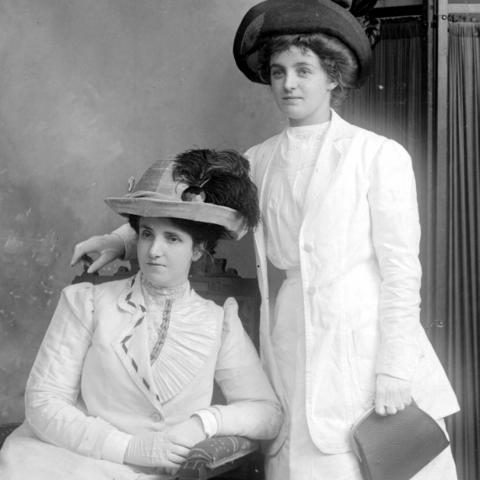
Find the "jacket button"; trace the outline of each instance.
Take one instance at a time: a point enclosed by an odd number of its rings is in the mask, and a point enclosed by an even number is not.
[[[310,243],[305,243],[303,248],[306,253],[311,253],[313,250],[313,245]]]
[[[314,295],[316,290],[316,287],[312,285],[308,287],[307,292],[310,295]]]
[[[160,422],[162,420],[162,416],[157,412],[153,412],[150,417],[153,421],[158,422]]]

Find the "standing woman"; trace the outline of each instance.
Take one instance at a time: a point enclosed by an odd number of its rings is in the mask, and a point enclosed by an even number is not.
[[[421,269],[418,257],[420,233],[414,175],[408,153],[398,143],[345,122],[333,109],[351,89],[358,87],[368,75],[371,59],[370,42],[354,15],[330,0],[268,0],[252,8],[243,19],[235,36],[234,55],[239,69],[253,82],[269,84],[276,104],[289,120],[283,132],[248,150],[253,177],[259,191],[263,222],[254,234],[262,300],[261,346],[265,365],[287,415],[284,429],[271,446],[267,463],[268,479],[361,479],[359,468],[349,444],[349,432],[354,421],[373,404],[380,415],[396,414],[413,400],[444,426],[443,418],[459,410],[456,397],[419,321]],[[450,449],[446,450],[413,478],[419,479],[451,480],[457,477]],[[287,275],[269,312],[267,259]]]
[[[248,10],[235,36],[234,53],[238,67],[251,81],[270,85],[275,102],[289,121],[284,131],[247,151],[253,178],[259,190],[262,222],[254,233],[259,282],[262,295],[260,336],[263,361],[286,414],[283,428],[267,452],[267,476],[269,480],[361,480],[360,470],[349,443],[350,426],[372,405],[380,415],[396,414],[413,400],[445,428],[443,418],[459,410],[457,399],[419,320],[421,269],[418,257],[420,233],[415,183],[410,156],[398,143],[345,122],[333,109],[350,89],[358,87],[368,75],[372,51],[367,37],[354,15],[330,0],[267,0]],[[123,253],[130,250],[133,236],[123,226],[114,234],[94,237],[76,246],[73,263],[85,253],[97,252],[99,256],[91,271]],[[456,480],[455,466],[449,447],[415,476],[415,480]],[[270,309],[267,260],[284,272],[286,277]]]

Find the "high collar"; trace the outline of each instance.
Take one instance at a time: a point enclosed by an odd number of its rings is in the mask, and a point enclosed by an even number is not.
[[[191,290],[189,281],[179,286],[171,288],[163,288],[157,287],[143,278],[142,272],[139,272],[130,279],[128,284],[119,296],[118,303],[119,307],[126,311],[133,312],[139,309],[143,312],[146,312],[146,299],[157,303],[161,303],[169,299],[176,300],[181,299],[187,296]]]
[[[146,301],[150,301],[154,303],[162,303],[166,300],[176,300],[184,297],[190,289],[189,281],[187,279],[183,284],[173,287],[161,287],[151,282],[141,272],[140,276],[140,280],[143,294]]]

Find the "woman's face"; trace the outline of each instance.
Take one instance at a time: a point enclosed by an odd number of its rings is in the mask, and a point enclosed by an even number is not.
[[[299,126],[326,122],[330,117],[330,101],[331,91],[337,84],[329,79],[316,54],[309,49],[303,50],[297,47],[293,46],[288,49],[273,55],[270,60],[270,79],[271,87],[275,101],[279,108],[288,118],[291,126]]]
[[[191,263],[200,258],[201,252],[194,246],[192,236],[173,224],[168,218],[160,218],[140,217],[137,251],[139,266],[146,278],[152,283],[161,287],[173,287],[181,285],[187,281]]]

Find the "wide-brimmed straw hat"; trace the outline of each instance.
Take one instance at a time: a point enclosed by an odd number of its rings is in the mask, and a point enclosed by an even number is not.
[[[370,71],[372,54],[370,42],[365,32],[357,19],[345,8],[331,0],[266,0],[254,6],[246,13],[239,26],[234,39],[233,52],[236,63],[239,69],[253,82],[267,84],[269,79],[263,79],[260,73],[261,64],[259,57],[259,51],[269,37],[281,35],[322,33],[336,38],[345,44],[356,56],[359,66],[357,85],[363,83]]]
[[[230,239],[239,239],[246,233],[247,229],[244,217],[237,210],[224,206],[205,202],[205,196],[202,191],[202,185],[193,186],[173,179],[173,161],[159,160],[145,171],[145,172],[137,184],[132,177],[129,181],[129,192],[119,197],[107,197],[105,201],[109,207],[122,216],[136,215],[142,217],[160,217],[177,218],[224,226]]]

